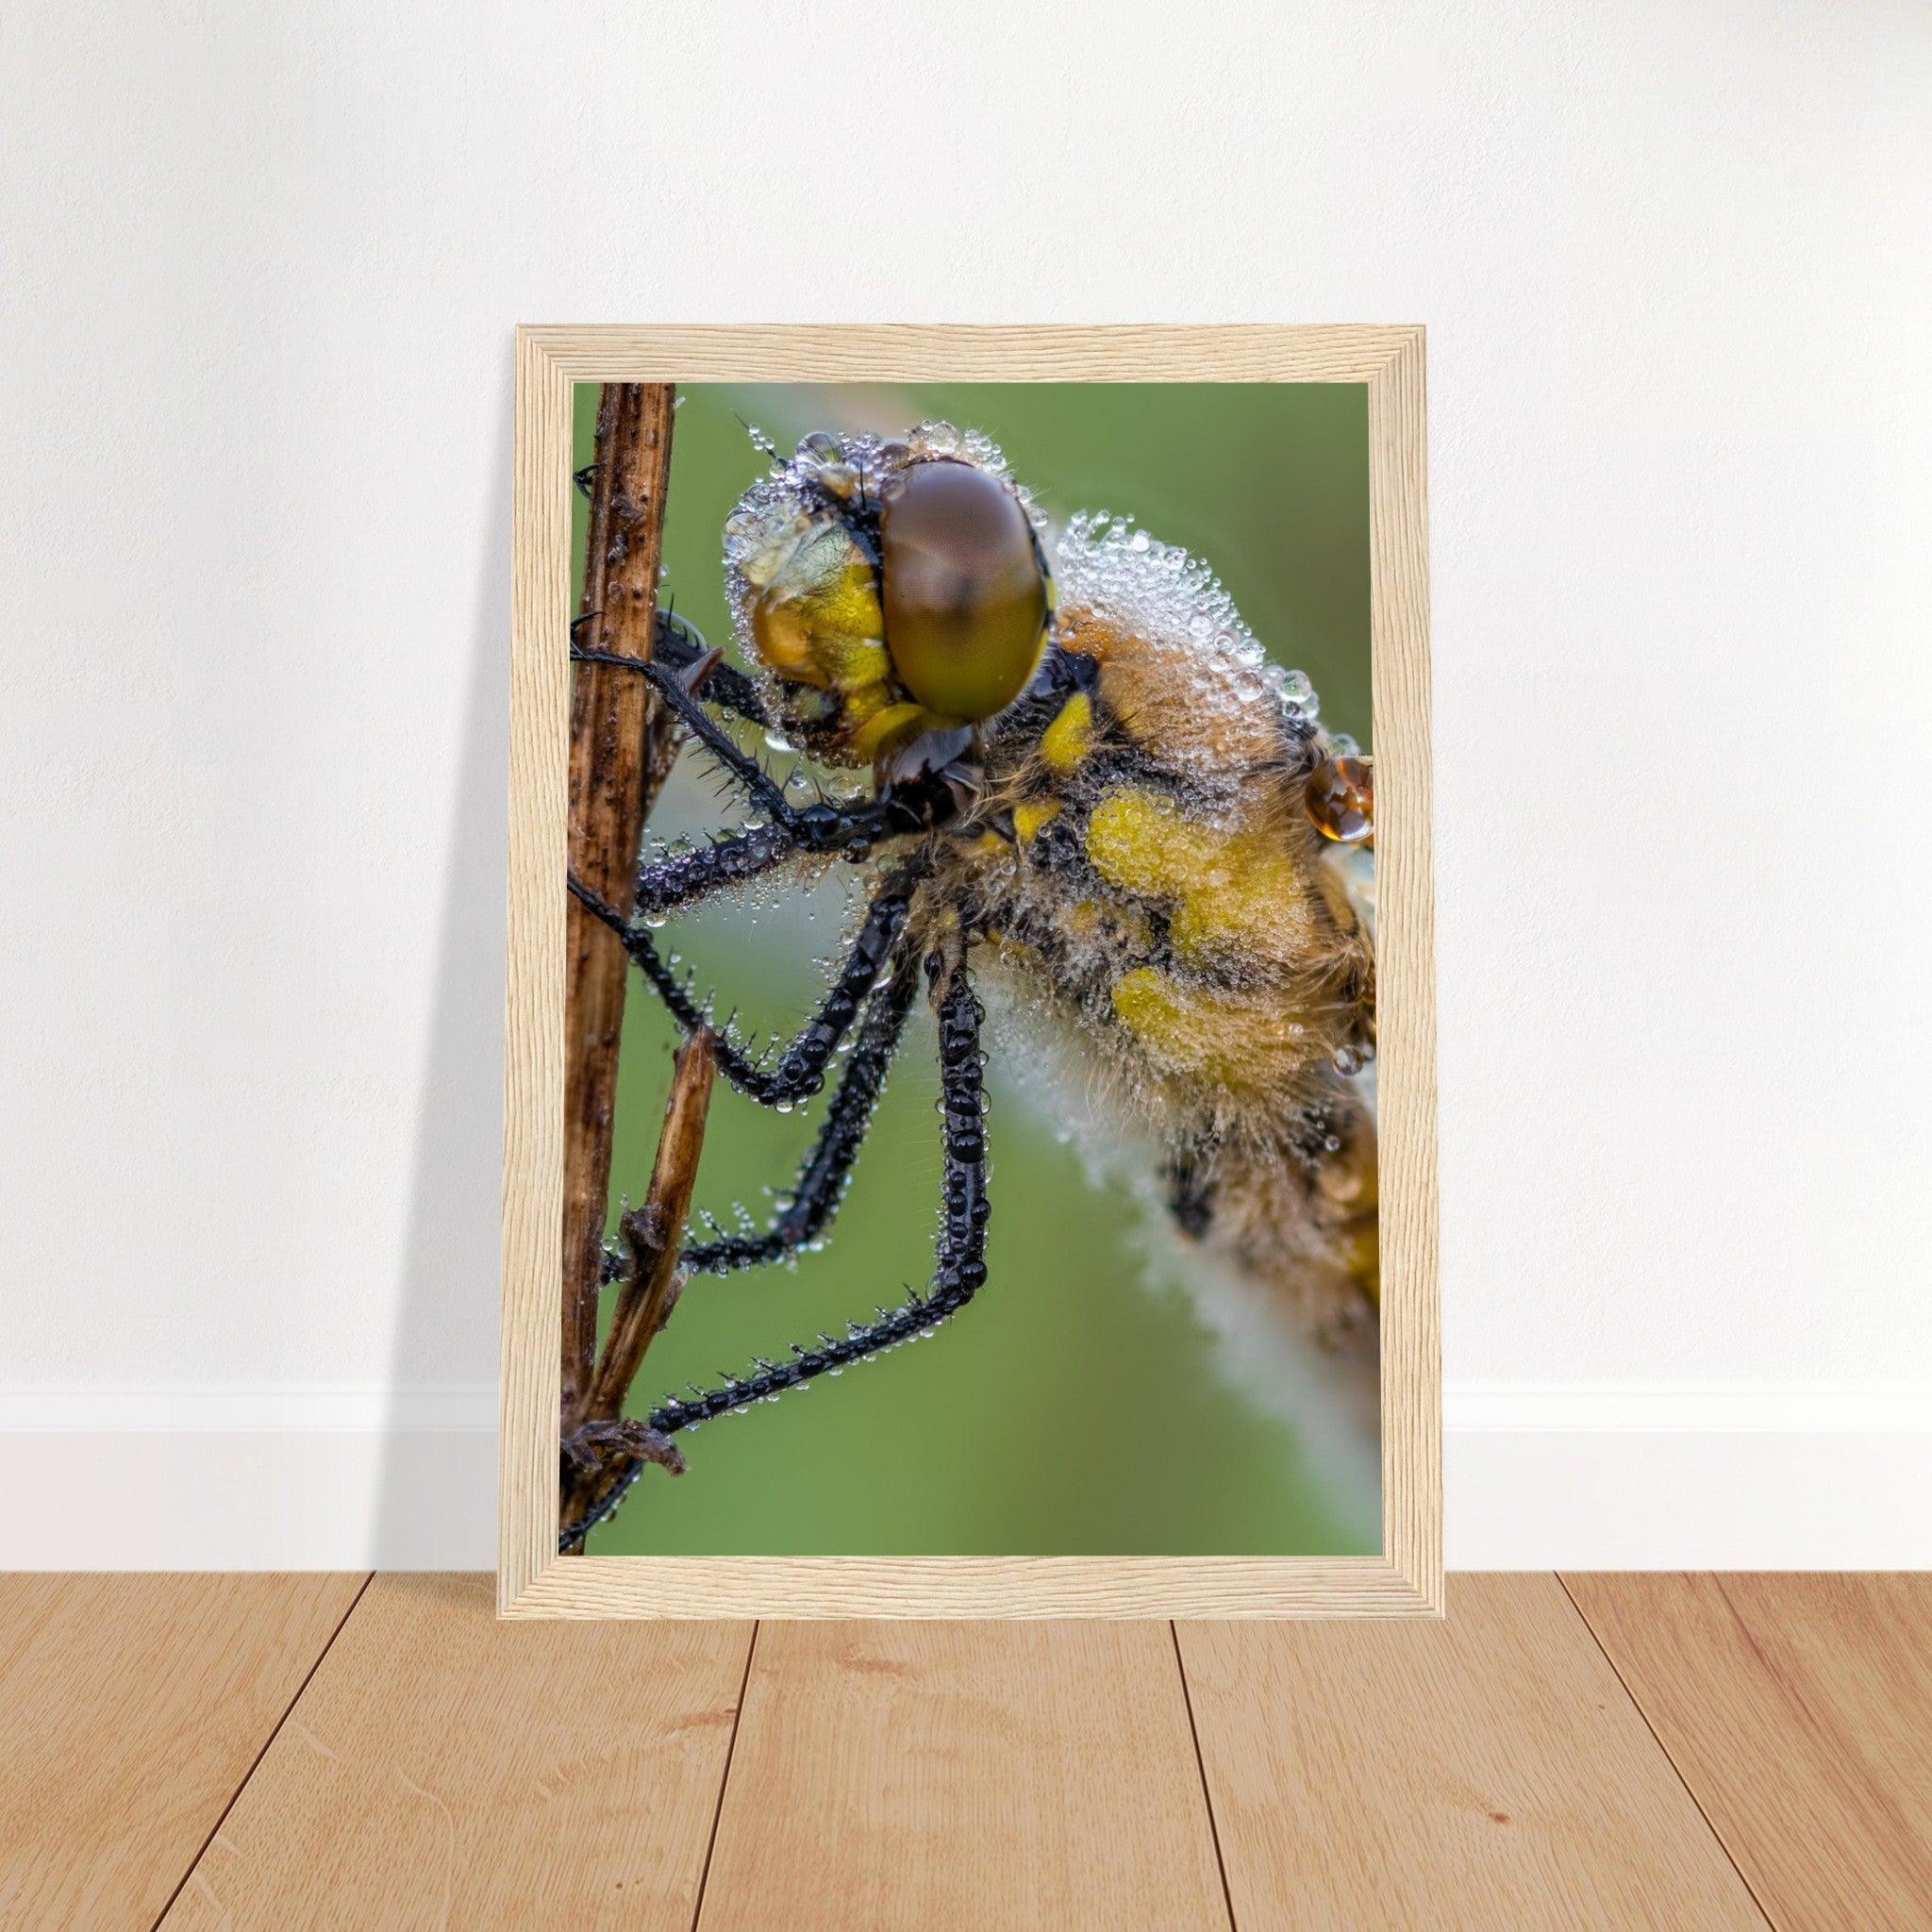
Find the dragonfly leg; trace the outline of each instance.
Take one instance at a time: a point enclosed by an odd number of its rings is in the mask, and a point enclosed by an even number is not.
[[[727,1376],[721,1387],[694,1392],[691,1401],[670,1398],[640,1420],[660,1441],[722,1414],[740,1409],[925,1334],[968,1305],[986,1279],[985,1242],[991,1208],[986,1178],[983,1058],[979,1043],[983,1011],[960,963],[950,967],[937,953],[925,962],[938,992],[943,1124],[942,1217],[935,1273],[927,1294],[911,1293],[897,1308],[879,1308],[871,1324],[851,1323],[844,1338],[821,1336],[815,1347],[791,1346],[791,1361],[778,1362],[756,1357],[750,1374]],[[562,1528],[560,1546],[569,1547],[614,1512],[643,1462],[633,1460],[586,1517]]]

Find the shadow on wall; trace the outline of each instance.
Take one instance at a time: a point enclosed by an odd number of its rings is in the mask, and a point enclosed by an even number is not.
[[[500,1241],[508,752],[512,359],[505,353],[490,475],[494,485],[467,665],[453,664],[449,700],[462,707],[460,756],[441,920],[428,1054],[423,1073],[408,1231],[404,1251],[368,1560],[385,1568],[494,1568],[496,1434],[493,1386],[500,1331]],[[420,648],[456,652],[458,638],[418,639]]]

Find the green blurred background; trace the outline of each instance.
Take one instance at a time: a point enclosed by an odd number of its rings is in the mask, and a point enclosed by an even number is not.
[[[677,1480],[647,1469],[616,1518],[590,1539],[597,1554],[1344,1554],[1380,1549],[1376,1499],[1328,1481],[1286,1423],[1242,1390],[1182,1290],[1148,1262],[1141,1210],[1121,1191],[1091,1185],[1076,1153],[1007,1075],[1014,1046],[990,1028],[991,1201],[988,1287],[934,1338],[680,1437],[691,1469]],[[744,425],[755,425],[784,451],[812,428],[901,431],[925,415],[990,433],[1058,525],[1074,508],[1111,508],[1208,560],[1274,658],[1312,677],[1328,724],[1369,743],[1369,533],[1366,390],[1358,385],[691,386],[676,414],[666,541],[667,591],[710,641],[731,647],[722,580],[721,525],[764,463]],[[932,1021],[917,1008],[845,1201],[823,1251],[785,1267],[692,1280],[632,1393],[639,1411],[689,1380],[704,1386],[900,1298],[928,1276],[941,1179]],[[858,874],[772,907],[709,907],[661,934],[753,1028],[790,1034],[816,1003]],[[739,1200],[763,1224],[770,1188],[789,1185],[824,1102],[785,1117],[756,1107],[718,1083],[697,1198],[729,1224]],[[627,1003],[614,1146],[612,1229],[623,1194],[642,1194],[655,1149],[675,1030],[635,974]],[[742,808],[685,759],[658,805],[647,840],[736,822]],[[575,391],[575,464],[592,460],[598,390]],[[576,495],[574,552],[580,584],[586,509]]]

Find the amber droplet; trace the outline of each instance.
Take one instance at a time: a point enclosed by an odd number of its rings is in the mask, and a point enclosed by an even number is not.
[[[1304,798],[1311,822],[1324,837],[1341,843],[1355,843],[1374,839],[1374,802],[1373,761],[1359,757],[1332,757],[1320,762],[1308,778]]]

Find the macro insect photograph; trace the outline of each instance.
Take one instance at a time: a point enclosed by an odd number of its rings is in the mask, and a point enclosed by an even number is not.
[[[637,1556],[1349,1556],[1381,1549],[1374,755],[1371,713],[1370,435],[1364,383],[1027,382],[575,384],[573,417],[570,826],[563,1338],[559,1550]]]

